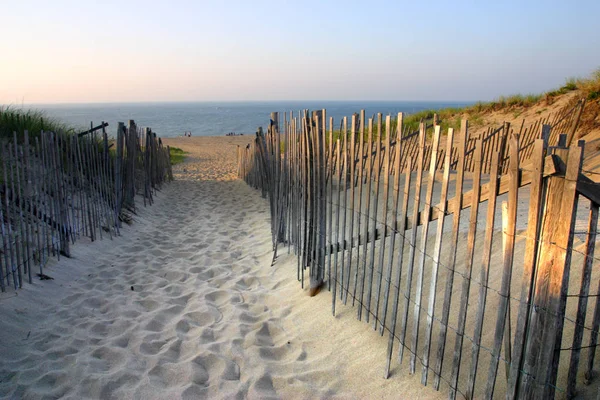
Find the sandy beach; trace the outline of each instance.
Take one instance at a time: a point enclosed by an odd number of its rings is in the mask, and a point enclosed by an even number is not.
[[[164,141],[188,152],[186,162],[175,167],[175,181],[163,187],[152,207],[141,207],[133,225],[124,227],[122,237],[89,243],[83,240],[73,247],[73,257],[49,265],[45,272],[55,280],[41,281],[0,295],[0,312],[5,316],[0,323],[0,397],[33,399],[54,398],[151,399],[206,398],[443,398],[447,394],[420,385],[419,376],[410,376],[405,368],[394,363],[390,380],[382,379],[387,341],[355,319],[355,308],[338,306],[337,317],[331,317],[329,291],[311,299],[296,280],[295,259],[284,249],[273,267],[267,200],[236,177],[236,146],[250,142],[251,136],[178,138]]]

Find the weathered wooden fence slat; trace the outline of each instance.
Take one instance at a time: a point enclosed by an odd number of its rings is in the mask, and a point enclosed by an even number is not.
[[[421,384],[427,385],[432,334],[435,305],[437,293],[437,286],[444,227],[445,226],[446,202],[448,193],[451,158],[451,152],[446,152],[444,159],[444,170],[440,198],[441,207],[437,212],[441,215],[438,219],[438,223],[435,238],[435,245],[432,258],[432,263],[429,293],[429,300],[427,310],[427,320],[425,336],[425,347],[423,351]],[[450,127],[447,134],[447,148],[451,148],[454,137],[454,130]]]

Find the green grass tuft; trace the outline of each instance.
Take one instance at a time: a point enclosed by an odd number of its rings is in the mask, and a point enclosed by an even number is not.
[[[182,163],[185,159],[187,153],[182,150],[182,149],[175,147],[170,147],[170,155],[171,165],[174,165]]]
[[[41,131],[46,131],[71,133],[79,131],[73,127],[54,118],[49,117],[45,112],[33,109],[26,110],[8,106],[4,107],[0,107],[0,138],[12,138],[15,131],[19,141],[23,141],[23,133],[26,129],[32,138],[39,136]]]

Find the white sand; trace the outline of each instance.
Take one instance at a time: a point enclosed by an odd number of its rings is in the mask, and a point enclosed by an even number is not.
[[[192,152],[187,162],[176,169],[176,181],[165,187],[153,207],[141,208],[133,226],[124,228],[122,238],[86,243],[83,239],[73,249],[73,258],[50,264],[45,273],[55,278],[0,295],[0,398],[133,398],[137,399],[210,398],[434,398],[447,396],[420,385],[418,377],[408,376],[405,366],[394,364],[393,379],[382,379],[387,338],[381,338],[355,319],[355,309],[339,307],[339,316],[331,317],[329,291],[310,299],[296,280],[295,259],[284,251],[274,267],[270,266],[272,254],[267,201],[241,181],[235,180],[235,144],[246,144],[252,137],[224,138],[180,138],[166,141]]]

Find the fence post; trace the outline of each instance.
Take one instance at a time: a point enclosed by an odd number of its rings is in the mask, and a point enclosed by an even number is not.
[[[556,149],[554,153],[566,160],[566,177],[548,177],[545,201],[545,212],[541,230],[533,306],[526,349],[525,374],[521,388],[524,398],[553,398],[556,381],[556,366],[558,365],[564,320],[565,303],[563,299],[568,285],[571,253],[568,249],[572,246],[575,216],[578,196],[576,188],[578,176],[581,170],[583,151],[583,142],[568,149]],[[535,388],[535,384],[543,386]]]

